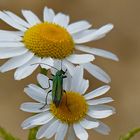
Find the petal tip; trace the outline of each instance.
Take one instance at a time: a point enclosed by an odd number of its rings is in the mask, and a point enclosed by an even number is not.
[[[116,55],[115,61],[119,62],[119,59]]]
[[[115,26],[111,23],[107,24],[110,28],[111,29],[115,28],[113,27]]]

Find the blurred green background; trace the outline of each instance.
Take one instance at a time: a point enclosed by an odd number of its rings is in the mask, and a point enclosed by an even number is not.
[[[110,135],[106,136],[100,135],[93,131],[90,131],[90,140],[118,140],[120,134],[123,134],[132,128],[140,126],[140,60],[140,15],[139,17],[140,9],[140,0],[75,0],[10,0],[0,0],[0,10],[8,10],[12,11],[21,16],[21,9],[29,9],[33,11],[42,19],[42,13],[44,6],[47,6],[54,9],[57,12],[61,11],[65,13],[70,15],[71,21],[75,21],[85,19],[90,21],[93,25],[93,27],[99,27],[109,22],[115,25],[115,29],[104,38],[100,40],[87,44],[92,47],[102,48],[106,50],[110,50],[118,55],[121,61],[117,63],[112,61],[97,57],[95,63],[105,69],[109,73],[112,78],[111,86],[112,86],[111,90],[108,92],[108,96],[111,96],[115,101],[111,105],[115,106],[117,110],[117,114],[107,119],[103,120],[105,122],[110,126],[112,130]],[[23,140],[27,140],[27,134],[28,130],[22,130],[20,126],[21,122],[31,114],[20,111],[19,108],[20,104],[26,101],[32,100],[23,93],[23,89],[27,84],[36,82],[36,73],[29,77],[21,81],[15,81],[13,78],[13,72],[15,71],[11,71],[0,75],[0,125],[4,127],[9,131]],[[95,88],[103,84],[92,77],[86,73],[86,78],[90,78],[90,89]],[[0,21],[0,29],[13,29],[4,23],[5,22]],[[133,140],[140,140],[140,135],[137,135]],[[6,60],[0,60],[1,65]]]

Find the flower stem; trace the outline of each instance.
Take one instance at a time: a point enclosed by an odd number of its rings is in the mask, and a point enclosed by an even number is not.
[[[36,140],[36,134],[38,130],[38,127],[36,127],[29,130],[28,140]]]
[[[135,128],[137,129],[134,129],[126,134],[127,135],[121,136],[119,140],[129,140],[135,136],[136,134],[140,132],[140,128]]]
[[[0,128],[0,138],[2,138],[4,140],[21,140],[15,137],[9,133],[4,129],[1,127]]]

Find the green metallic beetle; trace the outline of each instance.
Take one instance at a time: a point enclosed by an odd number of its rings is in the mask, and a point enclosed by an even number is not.
[[[55,75],[51,74],[52,75],[52,79],[48,79],[52,81],[52,89],[48,91],[46,98],[45,104],[39,109],[43,109],[47,104],[47,100],[48,94],[52,92],[52,102],[56,105],[54,106],[59,107],[60,104],[63,96],[65,92],[65,90],[63,88],[63,82],[64,78],[67,78],[66,74],[67,70],[67,68],[65,72],[64,70],[63,72],[62,67],[61,65],[61,70],[56,69],[56,68],[51,66],[47,64],[43,64],[46,65],[47,65],[57,70],[56,74]],[[66,99],[66,106],[67,104],[67,97]],[[47,88],[50,88],[50,84],[49,82],[49,87]]]
[[[52,100],[56,107],[58,107],[60,105],[62,98],[63,95],[65,91],[63,89],[63,79],[66,78],[67,78],[66,73],[66,71],[60,70],[58,70],[55,75],[51,75],[54,77],[51,79],[53,82],[52,90],[49,91],[52,92]]]

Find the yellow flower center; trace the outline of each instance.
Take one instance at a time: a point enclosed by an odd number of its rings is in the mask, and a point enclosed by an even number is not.
[[[61,103],[59,107],[57,107],[52,103],[51,102],[50,109],[51,111],[54,116],[61,121],[68,124],[72,124],[78,122],[84,118],[85,117],[88,110],[88,106],[86,102],[86,101],[83,96],[78,93],[69,91],[70,92],[65,92],[67,93],[63,95]]]
[[[25,33],[23,39],[23,41],[27,48],[38,56],[41,57],[51,57],[57,59],[62,59],[68,56],[73,53],[74,49],[74,44],[73,40],[71,36],[66,29],[58,25],[51,23],[46,22],[44,23],[38,24],[28,29]]]

